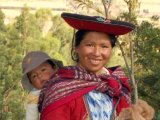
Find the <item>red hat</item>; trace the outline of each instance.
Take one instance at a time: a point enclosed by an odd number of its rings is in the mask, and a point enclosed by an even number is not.
[[[109,34],[113,34],[119,36],[117,35],[122,35],[127,33],[133,30],[136,27],[132,24],[127,22],[114,20],[106,19],[102,17],[98,16],[89,16],[77,14],[69,13],[62,13],[61,15],[64,20],[72,27],[79,30],[90,30],[102,32]]]

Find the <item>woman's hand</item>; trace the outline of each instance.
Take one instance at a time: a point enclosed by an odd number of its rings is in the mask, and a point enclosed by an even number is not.
[[[148,104],[147,102],[140,99],[139,98],[138,103],[131,105],[131,107],[123,109],[122,110],[119,115],[118,118],[118,120],[152,120],[154,118],[154,114],[155,112],[153,108],[149,105]]]

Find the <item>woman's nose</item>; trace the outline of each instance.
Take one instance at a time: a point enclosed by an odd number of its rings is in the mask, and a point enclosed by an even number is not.
[[[95,56],[99,56],[100,55],[100,51],[101,51],[99,47],[94,47],[94,49],[93,53]]]

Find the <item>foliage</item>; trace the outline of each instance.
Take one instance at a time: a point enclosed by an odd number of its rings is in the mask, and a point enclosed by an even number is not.
[[[105,13],[104,13],[102,8],[98,6],[97,5],[95,0],[93,3],[93,0],[73,0],[75,1],[71,1],[70,3],[74,9],[74,10],[77,9],[81,9],[81,13],[83,10],[87,11],[87,13],[91,13],[94,14],[92,13],[99,14],[105,16]]]
[[[20,79],[19,79],[21,74],[20,70],[21,68],[21,64],[20,66],[22,56],[20,53],[21,49],[21,45],[19,40],[17,36],[13,34],[16,34],[13,28],[14,27],[7,27],[6,25],[5,32],[0,30],[0,57],[0,94],[0,119],[3,120],[15,119],[20,120],[24,117],[24,106],[23,108],[24,93],[22,93],[22,89],[20,83]]]
[[[154,71],[154,73],[158,75],[160,73],[157,73],[159,68],[158,64],[160,64],[160,53],[159,55],[160,49],[160,29],[156,27],[155,27],[151,24],[148,22],[143,22],[137,29],[136,44],[135,51],[136,49],[137,62],[142,65],[145,70],[150,71]]]
[[[160,80],[159,76],[160,72],[160,34],[160,28],[155,27],[154,25],[148,22],[142,22],[140,26],[137,29],[136,39],[135,43],[136,47],[135,46],[136,55],[137,61],[136,59],[136,64],[139,69],[138,68],[138,72],[136,75],[137,79],[139,79],[138,81],[139,95],[143,98],[147,100],[155,109],[158,112],[160,112],[159,110],[160,102],[160,95],[158,91],[160,91],[160,87],[159,89],[160,84]],[[154,103],[153,101],[154,99]]]
[[[137,22],[137,15],[133,14],[135,15],[130,16],[128,12],[124,12],[122,13],[118,16],[117,20],[125,21],[129,21],[135,25],[139,24]]]
[[[158,87],[160,83],[159,77],[160,61],[159,55],[160,47],[159,49],[160,43],[160,37],[159,28],[154,27],[154,24],[157,25],[152,22],[152,24],[147,22],[144,22],[140,25],[139,26],[136,18],[138,17],[137,12],[140,7],[140,2],[137,1],[139,0],[124,0],[128,7],[128,12],[122,13],[117,18],[118,20],[127,21],[128,21],[135,24],[138,28],[133,37],[128,36],[120,37],[119,40],[120,44],[123,48],[125,52],[124,53],[127,57],[127,61],[134,52],[134,57],[131,57],[131,65],[132,67],[134,63],[134,70],[132,70],[132,75],[133,77],[135,72],[135,76],[138,81],[138,87],[139,97],[141,97],[146,100],[152,105],[154,106],[158,113],[160,113],[158,110],[159,104],[159,97],[160,99],[159,93],[160,89]],[[85,5],[89,3],[88,1],[83,4],[84,0],[75,0],[78,2],[79,6],[88,6],[90,5]],[[159,17],[157,16],[153,16],[150,20],[157,21],[158,21]],[[90,6],[94,6],[92,2]],[[115,60],[111,59],[111,63],[113,61]],[[137,93],[136,89],[134,93]],[[117,53],[112,54],[116,54],[117,56]],[[91,8],[94,9],[94,7]],[[136,57],[135,58],[135,59],[132,58]],[[133,47],[134,44],[134,49]],[[136,82],[135,85],[137,84]],[[155,102],[152,101],[154,100]]]
[[[70,65],[74,63],[73,62],[71,59],[70,53],[71,49],[71,45],[73,36],[73,31],[74,31],[68,24],[67,25],[65,21],[64,23],[64,20],[59,17],[61,16],[54,16],[52,19],[53,23],[52,30],[51,28],[52,35],[53,37],[57,37],[57,40],[58,38],[61,42],[60,51],[59,51],[63,56],[65,60],[66,60],[64,64],[66,65]]]
[[[25,6],[21,13],[15,20],[15,22],[8,25],[4,25],[4,14],[0,11],[0,70],[0,120],[9,120],[13,119],[18,120],[23,120],[25,113],[24,106],[27,93],[22,88],[20,82],[22,74],[21,73],[21,63],[24,56],[27,52],[34,50],[41,50],[47,52],[51,56],[63,61],[64,64],[67,65],[73,64],[70,55],[71,42],[73,35],[73,30],[58,16],[53,17],[50,10],[46,9],[42,9],[38,10],[35,14],[31,14],[30,9]],[[131,21],[138,26],[137,31],[135,37],[136,37],[135,41],[134,53],[136,58],[135,67],[136,79],[138,80],[138,84],[139,96],[148,101],[152,105],[153,105],[159,115],[160,111],[158,109],[160,101],[160,95],[158,91],[160,91],[160,80],[159,76],[160,72],[160,53],[159,55],[160,47],[160,29],[156,27],[152,24],[148,22],[143,22],[142,24],[138,25],[136,21],[136,16],[130,16],[130,19],[128,20],[129,15],[129,13],[124,13],[118,18],[121,20],[125,20]],[[109,67],[118,62],[121,64],[123,60],[119,51],[116,47],[110,62]],[[95,6],[91,0],[76,0],[82,2],[86,1],[86,4],[79,4],[78,7],[82,7],[83,9],[86,7],[91,7],[100,14],[102,14],[102,9]],[[129,56],[130,53],[129,50],[130,45],[126,44],[126,40],[129,39],[127,35],[124,37],[119,39],[121,43],[125,46],[126,55]],[[50,26],[49,30],[44,34],[43,34],[45,26]],[[153,15],[152,20],[157,21],[158,17]],[[48,24],[49,21],[53,24]]]
[[[120,65],[125,68],[125,64],[124,59],[122,56],[121,50],[120,52],[118,45],[117,47],[116,45],[113,49],[112,55],[107,65],[109,67],[116,66]]]
[[[63,39],[64,38],[63,42],[65,43],[65,39],[66,40],[70,40],[64,36],[65,26],[64,26],[60,29],[64,29],[64,31],[58,30],[59,31],[54,31],[54,36],[52,30],[47,32],[44,37],[43,35],[43,27],[46,26],[46,22],[44,17],[48,16],[52,19],[52,15],[50,14],[50,10],[38,10],[36,14],[31,14],[30,10],[28,7],[24,7],[21,14],[20,15],[16,17],[15,22],[7,25],[4,24],[4,15],[0,10],[0,57],[0,111],[0,119],[3,120],[9,120],[13,119],[18,120],[23,120],[25,116],[25,100],[28,93],[22,89],[21,83],[20,82],[22,74],[21,71],[21,63],[24,56],[27,52],[34,50],[41,50],[46,52],[51,56],[63,61],[65,65],[68,64],[66,61],[62,51],[60,50],[62,47],[62,42],[60,39],[61,35]],[[63,33],[62,35],[58,34],[56,36],[56,32]],[[54,20],[55,24],[59,22]],[[66,44],[63,44],[64,49]]]
[[[25,41],[29,36],[35,38],[37,38],[40,33],[39,34],[39,29],[36,28],[38,28],[38,24],[36,23],[38,23],[34,15],[30,13],[30,9],[26,7],[24,7],[22,11],[21,15],[16,18],[17,22],[15,23],[15,27],[19,33],[19,35],[21,38],[21,39]]]
[[[153,15],[151,18],[151,20],[156,21],[158,21],[160,17],[156,15]]]
[[[5,30],[4,19],[5,16],[3,12],[0,10],[0,31],[4,31]]]
[[[42,32],[43,32],[43,28],[44,28],[46,22],[48,22],[48,19],[49,21],[52,16],[51,10],[49,9],[40,9],[38,10],[37,10],[35,14],[37,23],[39,27],[39,28],[41,31]]]

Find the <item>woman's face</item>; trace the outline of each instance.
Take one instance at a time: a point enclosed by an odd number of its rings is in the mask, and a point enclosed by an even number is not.
[[[76,51],[78,54],[79,61],[78,62],[78,66],[80,66],[84,68],[88,71],[93,72],[97,74],[101,71],[102,71],[103,66],[107,63],[110,57],[112,52],[112,48],[111,43],[109,37],[105,33],[97,32],[90,32],[86,34],[80,44],[76,49]]]

